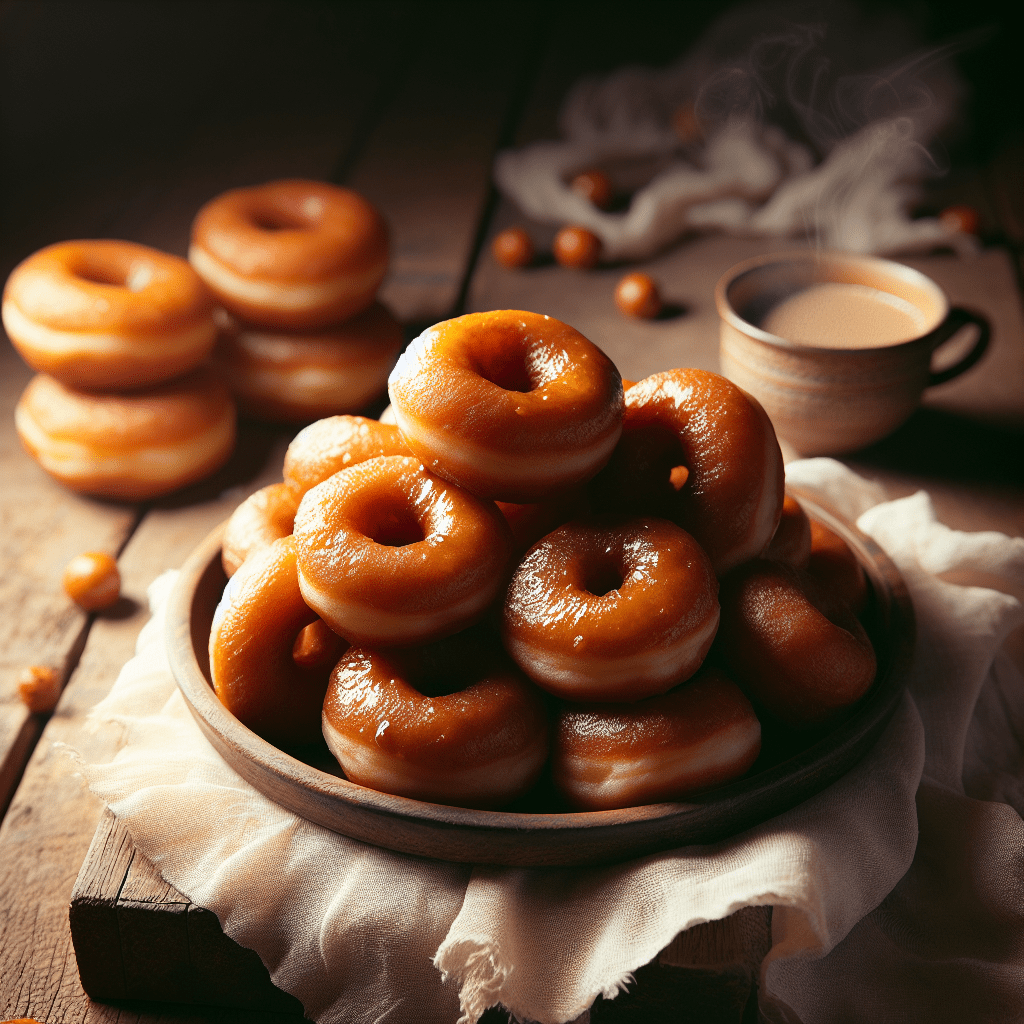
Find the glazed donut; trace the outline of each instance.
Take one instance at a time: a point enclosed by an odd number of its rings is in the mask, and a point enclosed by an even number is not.
[[[782,455],[771,423],[758,401],[722,376],[698,369],[675,369],[656,374],[637,383],[626,392],[622,437],[607,467],[595,483],[596,503],[625,512],[661,516],[678,524],[704,546],[718,575],[765,551],[777,528],[784,500],[784,469]]]
[[[759,705],[790,726],[809,726],[828,722],[867,693],[876,675],[876,657],[870,641],[859,621],[843,602],[830,600],[807,572],[780,562],[753,559],[722,580],[722,617],[717,648],[729,672]]]
[[[318,616],[305,605],[298,588],[293,537],[281,538],[246,562],[246,570],[232,576],[214,615],[209,642],[211,682],[220,701],[241,723],[274,744],[312,743],[321,738],[321,712],[330,671],[347,646],[343,640],[322,627],[311,629]]]
[[[742,775],[754,764],[761,747],[761,724],[740,688],[717,669],[703,669],[693,679],[667,693],[630,704],[564,704],[555,716],[552,741],[552,773],[555,786],[575,807],[586,810],[605,810],[681,799],[695,791],[717,786]]]
[[[215,300],[193,269],[182,259],[129,241],[85,240],[60,243],[46,247],[23,261],[10,275],[3,293],[2,322],[15,348],[33,369],[47,374],[72,387],[100,390],[134,388],[168,380],[201,364],[212,349],[217,332],[213,316]]]
[[[513,543],[509,527],[494,505],[432,475],[413,457],[391,456],[367,461],[333,475],[306,493],[299,506],[294,525],[300,588],[305,600],[334,630],[354,644],[375,646],[408,645],[428,642],[461,630],[482,616],[506,583]]]
[[[467,315],[435,325],[412,342],[400,358],[388,382],[395,418],[411,449],[431,471],[481,496],[516,503],[537,502],[589,479],[606,461],[614,448],[621,429],[622,385],[617,369],[601,351],[571,327],[549,317],[523,311],[496,311]]]
[[[855,614],[859,615],[867,605],[868,595],[868,586],[865,572],[851,549],[840,536],[820,522],[812,521],[810,525],[810,553],[806,568],[828,594],[845,602]]]
[[[233,450],[235,438],[235,405],[225,385],[209,370],[202,367],[185,376],[150,388],[119,394],[98,394],[75,391],[42,374],[31,379],[15,409],[15,426],[25,448],[46,472],[72,490],[119,499],[141,500],[165,494],[210,475],[226,461]]]
[[[215,361],[235,396],[240,411],[255,418],[278,422],[300,423],[335,414],[356,411],[385,390],[387,378],[402,345],[402,327],[380,303],[375,304],[341,324],[315,332],[283,334],[270,332],[228,318],[215,349]]]
[[[786,495],[779,524],[771,541],[764,554],[768,558],[806,568],[811,554],[811,522],[799,502],[792,496]]]
[[[283,473],[285,482],[299,499],[311,488],[337,472],[373,458],[396,455],[411,455],[398,427],[358,416],[340,415],[316,421],[299,432],[288,447],[284,460]]]
[[[228,191],[203,205],[193,222],[189,261],[221,302],[231,312],[253,324],[305,331],[339,323],[370,305],[389,264],[387,231],[381,216],[371,204],[357,193],[328,183],[292,179]]]
[[[464,633],[423,650],[378,652],[365,648],[351,648],[333,670],[323,708],[323,736],[350,781],[385,792],[443,804],[485,808],[501,807],[527,791],[537,779],[548,756],[548,723],[541,693],[499,652],[465,639]]]
[[[707,556],[692,537],[670,522],[651,518],[630,519],[598,517],[562,525],[533,547],[515,571],[507,591],[502,620],[502,638],[513,659],[540,687],[567,700],[634,701],[664,692],[695,673],[712,644],[719,621],[718,584]]]
[[[247,558],[278,540],[291,534],[299,498],[285,482],[269,485],[253,493],[234,510],[225,527],[222,542],[222,564],[226,575],[230,579]]]

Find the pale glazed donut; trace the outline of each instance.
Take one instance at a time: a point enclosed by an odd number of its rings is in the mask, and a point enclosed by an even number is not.
[[[411,455],[398,427],[358,416],[340,415],[317,420],[299,432],[288,447],[284,460],[283,471],[284,480],[299,499],[311,488],[337,472],[373,458],[396,455]]]
[[[730,673],[756,703],[790,726],[808,726],[830,721],[865,694],[875,678],[876,660],[872,644],[859,621],[842,601],[830,600],[807,572],[781,562],[753,559],[722,580],[722,618],[717,647]]]
[[[123,394],[95,394],[73,390],[42,374],[32,378],[15,408],[15,426],[25,448],[46,472],[74,491],[122,499],[141,500],[165,494],[210,475],[228,459],[235,445],[235,405],[225,385],[209,370],[203,367],[172,381]]]
[[[790,495],[786,495],[779,524],[764,556],[771,559],[788,563],[803,568],[807,567],[811,552],[811,523],[806,513],[796,499]]]
[[[761,747],[761,724],[740,688],[717,669],[703,669],[694,678],[667,693],[632,704],[564,704],[556,714],[552,742],[552,773],[555,785],[574,806],[586,810],[603,810],[678,800],[698,790],[720,785],[744,774],[754,764]]]
[[[299,498],[285,482],[269,485],[253,493],[234,510],[225,527],[222,542],[222,565],[227,576],[232,577],[245,561],[256,552],[270,546],[273,542],[291,534]]]
[[[380,303],[373,303],[369,308],[338,325],[306,333],[274,333],[228,318],[215,349],[215,361],[235,396],[241,412],[262,420],[299,423],[360,409],[385,390],[388,376],[402,345],[402,327]]]
[[[633,385],[626,394],[622,437],[608,466],[595,483],[596,500],[613,509],[668,518],[692,534],[707,552],[719,575],[766,550],[779,522],[784,499],[784,469],[782,455],[771,422],[758,401],[722,376],[698,369],[677,369],[655,374]]]
[[[367,461],[333,475],[306,493],[299,506],[294,525],[301,591],[305,600],[334,630],[353,643],[375,646],[406,645],[428,642],[461,630],[482,616],[506,583],[513,543],[509,527],[492,502],[485,501],[428,473],[415,457],[390,456]]]
[[[519,666],[545,690],[570,700],[634,701],[665,692],[697,671],[714,639],[719,619],[718,584],[707,556],[692,537],[669,521],[647,518],[596,517],[563,525],[534,546],[517,568],[506,593],[501,634],[506,647]]]
[[[330,671],[347,646],[343,640],[322,627],[314,633],[310,628],[319,620],[304,602],[297,586],[294,538],[284,537],[248,559],[245,570],[232,576],[214,615],[209,642],[211,681],[221,703],[243,724],[272,743],[314,743],[321,735],[321,712]]]
[[[537,502],[587,480],[605,463],[615,446],[621,428],[622,386],[618,372],[606,355],[570,326],[540,314],[518,311],[497,311],[465,315],[436,325],[415,339],[401,356],[388,382],[395,419],[412,449],[430,470],[482,496],[517,503]]]
[[[217,334],[214,298],[187,261],[135,243],[110,240],[83,240],[53,244],[28,257],[11,274],[4,289],[2,313],[4,326],[14,346],[30,366],[73,387],[100,390],[134,388],[168,380],[201,364],[212,349]]]
[[[423,649],[383,652],[351,647],[333,670],[323,708],[323,734],[349,781],[390,793],[443,804],[487,808],[500,807],[526,792],[538,778],[548,754],[548,727],[543,699],[536,688],[503,655],[462,634]]]
[[[387,229],[377,210],[359,194],[328,183],[291,179],[228,191],[203,205],[193,223],[189,260],[226,309],[252,324],[301,330],[315,329],[340,322],[370,306],[388,265]]]

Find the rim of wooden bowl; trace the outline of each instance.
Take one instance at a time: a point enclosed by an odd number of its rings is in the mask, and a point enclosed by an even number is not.
[[[764,822],[817,793],[845,774],[873,745],[895,711],[906,685],[914,644],[914,611],[903,578],[883,550],[871,539],[803,493],[795,492],[808,514],[838,532],[853,549],[869,577],[875,597],[869,629],[879,663],[875,683],[853,712],[829,733],[783,761],[686,801],[605,811],[530,813],[515,811],[485,811],[433,804],[371,790],[313,767],[270,744],[244,726],[220,704],[208,680],[209,625],[225,581],[220,564],[222,524],[197,547],[181,570],[168,606],[167,645],[173,675],[201,730],[231,767],[267,797],[304,818],[350,838],[404,853],[450,861],[518,866],[569,866],[616,862],[672,848],[716,842]]]

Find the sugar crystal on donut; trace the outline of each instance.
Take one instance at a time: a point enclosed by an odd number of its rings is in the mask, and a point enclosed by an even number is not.
[[[577,331],[562,322],[536,313],[512,310],[470,314],[437,324],[411,342],[388,379],[394,417],[412,450],[431,471],[483,497],[518,503],[537,502],[588,480],[609,458],[622,428],[622,385],[619,373],[609,358]]]

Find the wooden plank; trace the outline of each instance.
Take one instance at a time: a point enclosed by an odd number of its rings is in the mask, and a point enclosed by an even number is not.
[[[458,300],[490,192],[491,164],[530,67],[544,13],[537,4],[523,2],[498,5],[434,4],[425,37],[403,87],[373,134],[347,182],[370,198],[383,212],[392,228],[392,263],[380,296],[402,321],[429,324],[452,314]]]
[[[151,510],[119,559],[126,593],[135,601],[130,615],[96,620],[81,659],[31,759],[0,829],[0,1014],[36,1016],[44,1020],[81,1021],[102,1018],[81,987],[71,945],[67,909],[75,878],[88,850],[102,808],[74,775],[66,755],[54,749],[54,743],[65,742],[75,747],[86,761],[109,761],[119,745],[114,731],[88,732],[81,727],[87,712],[107,693],[122,664],[132,655],[138,630],[146,619],[145,588],[160,573],[181,563],[198,540],[230,513],[246,491],[279,478],[286,437],[279,437],[263,461],[263,472],[233,487],[225,487],[225,478],[198,487],[178,506],[172,499]],[[253,1020],[279,1021],[280,1015],[251,1011]],[[137,941],[146,942],[146,934],[138,933]]]

